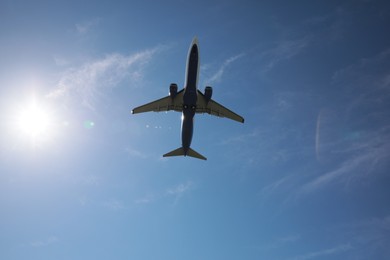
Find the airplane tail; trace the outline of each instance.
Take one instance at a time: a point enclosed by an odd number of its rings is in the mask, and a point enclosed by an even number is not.
[[[188,156],[204,160],[206,160],[208,159],[194,150],[190,148],[188,149],[187,154],[185,154],[183,146],[179,148],[174,150],[170,152],[163,155],[163,157],[180,156]]]

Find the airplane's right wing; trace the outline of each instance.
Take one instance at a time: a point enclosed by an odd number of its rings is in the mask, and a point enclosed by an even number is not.
[[[175,97],[173,98],[170,96],[165,97],[160,99],[146,104],[135,108],[131,111],[132,113],[133,114],[147,112],[151,112],[151,111],[155,112],[168,111],[172,110],[180,112],[182,111],[182,103],[184,90],[182,90],[177,93]]]
[[[203,93],[198,90],[198,101],[196,111],[196,113],[208,113],[208,114],[220,117],[225,117],[239,122],[244,123],[244,118],[225,107],[215,101],[211,99],[207,102],[205,97]]]

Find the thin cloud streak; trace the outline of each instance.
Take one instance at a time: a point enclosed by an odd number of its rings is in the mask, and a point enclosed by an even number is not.
[[[388,215],[380,218],[373,218],[365,220],[352,223],[347,223],[340,227],[337,227],[337,232],[341,232],[358,247],[361,248],[373,247],[377,249],[379,247],[383,247],[388,248],[387,246],[390,241],[389,231],[390,233],[390,215]]]
[[[116,199],[113,199],[103,202],[103,206],[111,210],[117,211],[120,210],[126,209],[126,207],[124,203],[123,202]]]
[[[390,115],[390,111],[386,105],[390,99],[389,84],[389,74],[386,69],[390,61],[390,49],[386,49],[373,57],[359,60],[358,62],[334,73],[332,79],[334,84],[341,85],[354,91],[358,89],[362,90],[362,94],[346,102],[345,117],[351,129],[345,138],[323,144],[329,147],[328,150],[333,153],[344,159],[337,168],[328,172],[304,185],[300,191],[302,193],[308,193],[319,189],[334,182],[340,182],[346,185],[355,180],[360,179],[371,173],[379,174],[383,169],[390,157],[390,124],[385,120]],[[332,129],[336,126],[331,125]]]
[[[312,259],[316,258],[323,257],[327,256],[328,257],[332,255],[339,254],[350,250],[354,248],[349,244],[342,244],[344,245],[335,246],[335,247],[319,251],[309,253],[292,258],[289,259],[292,260],[305,260]]]
[[[154,201],[155,201],[156,198],[155,197],[153,194],[150,194],[146,196],[135,200],[134,203],[137,204],[148,204]]]
[[[134,203],[138,205],[146,204],[150,204],[155,202],[161,200],[161,199],[174,198],[174,202],[173,205],[176,205],[183,196],[189,192],[194,189],[195,184],[191,181],[186,181],[188,182],[181,183],[173,187],[169,188],[164,191],[161,192],[149,193],[144,196],[134,200]]]
[[[79,67],[75,68],[71,68],[64,72],[55,89],[46,95],[49,98],[57,99],[59,98],[63,98],[67,100],[77,98],[82,105],[92,110],[95,110],[95,105],[104,95],[107,90],[115,88],[117,84],[124,80],[128,80],[135,82],[142,80],[144,72],[145,66],[149,63],[152,58],[162,47],[158,47],[153,49],[152,49],[130,55],[112,54],[106,55],[104,58],[86,63]]]
[[[389,214],[381,217],[375,217],[342,223],[335,224],[335,226],[321,227],[317,230],[315,235],[324,237],[340,245],[340,247],[335,246],[333,250],[329,249],[322,251],[323,256],[326,256],[332,252],[341,254],[343,251],[350,251],[349,255],[351,259],[383,259],[383,256],[388,255],[388,245],[390,241],[389,233],[390,229],[390,218]],[[322,256],[320,251],[299,256],[302,257],[307,257],[301,259],[310,259],[309,256],[313,258]]]
[[[33,247],[45,247],[53,244],[58,242],[60,240],[55,236],[51,236],[45,240],[37,240],[29,243]]]
[[[78,34],[82,35],[86,34],[93,28],[99,25],[100,20],[101,19],[98,18],[80,23],[75,24],[76,29],[78,33]]]
[[[300,175],[289,175],[276,181],[264,188],[261,192],[262,197],[267,197],[281,192],[294,193],[294,199],[316,192],[328,187],[337,185],[345,189],[372,181],[371,175],[378,176],[384,174],[390,158],[390,125],[386,119],[390,116],[390,111],[387,105],[390,97],[389,86],[390,73],[386,69],[390,61],[390,50],[387,49],[370,58],[363,59],[335,73],[332,79],[332,84],[340,86],[341,89],[355,92],[360,89],[361,95],[348,95],[342,106],[330,109],[343,112],[340,114],[328,113],[320,132],[317,121],[317,136],[321,131],[321,138],[316,136],[317,161],[319,149],[321,147],[321,159],[318,163],[321,167],[309,167],[310,172],[304,169]],[[323,166],[327,166],[327,170],[323,170]],[[314,177],[312,172],[316,173]]]
[[[269,71],[275,67],[279,63],[284,60],[288,60],[299,54],[310,44],[311,38],[309,36],[301,38],[290,40],[283,40],[276,44],[276,47],[267,50],[260,54],[261,59],[268,60],[265,64],[263,71],[264,74]]]
[[[283,187],[289,184],[290,180],[291,182],[292,175],[289,175],[279,179],[272,183],[266,186],[261,190],[260,195],[262,199],[265,199],[274,194]]]
[[[339,182],[343,183],[347,186],[352,180],[361,179],[373,172],[380,170],[382,165],[384,165],[390,158],[390,137],[389,128],[387,127],[368,135],[367,140],[358,142],[348,147],[343,151],[339,151],[340,154],[347,154],[348,158],[342,162],[340,166],[335,169],[324,174],[307,183],[301,188],[300,193],[309,193],[318,190],[332,183]]]
[[[126,147],[125,149],[125,153],[130,157],[142,159],[146,159],[150,157],[150,156],[140,151],[130,147]]]
[[[213,84],[221,82],[221,81],[226,69],[234,62],[239,59],[246,55],[244,54],[246,53],[243,53],[236,55],[229,58],[224,61],[224,62],[217,71],[216,73],[207,79],[205,80],[206,84],[212,85]]]
[[[283,237],[279,237],[271,240],[271,242],[267,244],[261,246],[255,247],[258,249],[263,251],[282,250],[282,248],[286,247],[287,246],[292,246],[290,245],[297,243],[300,239],[301,241],[301,236],[298,234],[294,234],[292,235],[288,235]]]
[[[173,188],[169,189],[168,189],[166,193],[169,195],[177,196],[181,196],[181,195],[189,190],[193,187],[193,183],[190,181],[186,182],[188,183],[182,183]]]
[[[194,188],[194,185],[192,181],[189,181],[185,183],[182,183],[173,188],[168,189],[166,192],[167,195],[176,197],[175,198],[174,205],[176,205],[183,195],[188,192]]]

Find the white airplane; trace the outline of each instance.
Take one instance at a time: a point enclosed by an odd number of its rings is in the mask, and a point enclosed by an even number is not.
[[[182,142],[182,146],[170,152],[163,155],[163,157],[178,156],[188,156],[200,159],[207,160],[207,158],[190,148],[193,134],[193,125],[195,113],[208,113],[208,114],[220,117],[225,117],[239,122],[244,123],[244,118],[211,99],[212,93],[212,87],[206,85],[204,93],[198,90],[197,86],[199,73],[199,50],[198,39],[195,37],[191,43],[188,55],[186,73],[186,83],[183,89],[178,92],[178,86],[174,83],[171,84],[169,90],[169,96],[160,99],[135,108],[132,110],[132,114],[154,111],[155,112],[167,111],[174,110],[172,111],[182,112],[182,126],[181,130]]]

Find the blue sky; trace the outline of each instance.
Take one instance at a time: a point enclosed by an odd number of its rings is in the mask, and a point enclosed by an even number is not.
[[[390,106],[390,5],[384,1],[176,1],[11,1],[2,0],[0,7],[0,259],[325,259],[390,259],[390,176]],[[161,155],[180,146],[180,114],[173,112],[130,115],[131,108],[167,95],[170,83],[174,82],[183,88],[187,51],[194,35],[199,38],[201,66],[199,89],[212,85],[214,99],[245,117],[245,124],[206,115],[196,115],[192,147],[209,159],[204,161],[184,157],[163,159]]]

